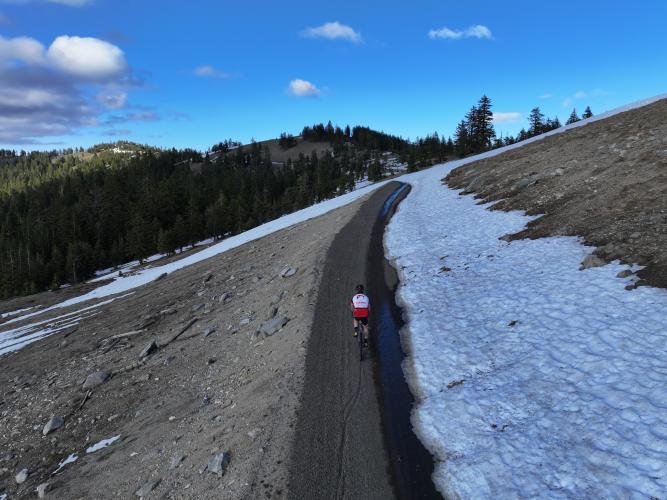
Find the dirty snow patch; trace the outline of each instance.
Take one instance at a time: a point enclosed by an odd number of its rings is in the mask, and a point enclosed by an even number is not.
[[[121,435],[117,435],[107,439],[105,439],[86,449],[87,454],[93,453],[100,450],[105,448],[111,445],[120,439]]]

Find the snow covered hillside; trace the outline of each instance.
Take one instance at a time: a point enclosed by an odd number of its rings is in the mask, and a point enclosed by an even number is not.
[[[400,275],[399,299],[408,318],[405,333],[413,363],[411,384],[419,402],[412,419],[419,436],[438,461],[433,479],[445,496],[470,498],[663,498],[667,488],[667,290],[644,287],[629,292],[624,289],[630,279],[616,276],[629,267],[617,263],[580,271],[581,261],[593,250],[572,236],[504,242],[499,237],[520,231],[532,219],[517,212],[489,211],[474,200],[442,185],[441,178],[464,162],[452,163],[404,177],[414,188],[392,219],[384,239],[388,257],[394,260]]]

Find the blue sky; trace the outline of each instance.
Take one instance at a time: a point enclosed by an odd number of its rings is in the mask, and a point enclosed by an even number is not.
[[[276,137],[282,130],[297,134],[305,124],[330,120],[339,124],[362,124],[413,139],[435,131],[449,136],[462,116],[485,93],[491,98],[500,121],[495,125],[498,132],[515,133],[526,124],[525,117],[534,105],[564,121],[574,106],[581,112],[589,104],[595,113],[667,91],[667,39],[664,35],[667,1],[566,1],[537,4],[533,1],[415,1],[261,2],[78,0],[0,0],[0,146],[30,149],[76,146],[121,139],[163,146],[206,148],[226,138],[248,141]]]

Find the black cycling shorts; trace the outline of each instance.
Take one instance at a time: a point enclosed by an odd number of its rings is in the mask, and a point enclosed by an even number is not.
[[[361,323],[361,324],[365,326],[368,325],[368,317],[354,317],[354,319]]]

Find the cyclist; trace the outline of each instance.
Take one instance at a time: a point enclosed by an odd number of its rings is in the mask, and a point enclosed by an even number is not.
[[[368,345],[368,320],[370,309],[370,302],[368,296],[364,294],[364,286],[360,284],[355,287],[356,294],[351,298],[350,307],[353,315],[354,335],[356,338],[357,334],[357,328],[360,324],[363,326],[364,338],[364,345]]]

